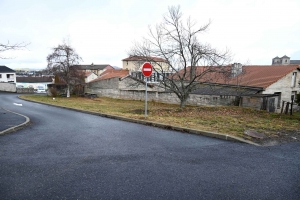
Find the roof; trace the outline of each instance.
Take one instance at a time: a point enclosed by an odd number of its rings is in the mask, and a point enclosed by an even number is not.
[[[231,77],[231,66],[226,66],[221,68],[219,67],[208,67],[200,66],[196,67],[196,71],[195,73],[199,75],[204,72],[208,70],[212,69],[212,72],[210,72],[205,75],[197,80],[195,80],[204,83],[214,83],[223,84],[236,85],[256,87],[266,88],[272,84],[276,82],[291,72],[297,69],[300,70],[300,65],[251,65],[253,66],[243,66],[243,73],[242,73],[236,77]],[[189,80],[189,75],[190,67],[188,67],[186,71],[186,80]],[[183,69],[177,74],[183,75]],[[174,79],[176,79],[176,73],[174,75]]]
[[[0,66],[0,73],[14,72],[15,74],[15,71],[5,66]]]
[[[290,60],[290,64],[299,64],[300,66],[300,60]]]
[[[99,77],[91,81],[92,82],[96,82],[102,80],[104,80],[112,78],[123,78],[129,75],[129,70],[121,70],[109,69],[107,70],[106,70],[102,73],[99,75]]]
[[[101,65],[96,64],[92,64],[90,65],[74,65],[77,67],[82,70],[102,70],[106,68],[106,67],[110,67],[113,68],[108,64],[99,64]]]
[[[215,66],[199,66],[195,67],[195,75],[200,76],[195,80],[199,82],[214,83],[218,83],[222,84],[226,83],[227,79],[226,78],[231,71],[231,66],[221,66],[223,67]],[[182,79],[189,80],[190,78],[190,73],[191,67],[187,67],[185,71],[183,69],[181,70],[177,73],[170,75],[174,80],[178,79]],[[185,76],[184,74],[185,72]]]
[[[34,83],[47,82],[53,82],[53,79],[50,77],[16,77],[16,82]]]
[[[131,56],[122,60],[123,61],[143,61],[147,62],[145,61],[160,62],[168,62],[165,59],[156,57],[152,57],[138,56]]]
[[[243,66],[243,71],[244,73],[238,76],[239,80],[239,85],[250,86],[267,88],[268,87],[282,78],[291,72],[297,69],[299,70],[300,65],[256,65],[252,66]],[[232,78],[229,82],[229,84],[236,84],[237,80],[237,78]]]

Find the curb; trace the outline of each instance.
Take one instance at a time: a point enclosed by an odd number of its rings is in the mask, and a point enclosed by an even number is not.
[[[245,143],[257,146],[261,146],[262,145],[238,137],[219,133],[200,130],[192,129],[187,128],[183,127],[174,126],[160,123],[143,120],[133,119],[114,115],[101,113],[97,112],[83,110],[62,106],[61,106],[39,102],[25,99],[21,99],[23,100],[31,102],[43,104],[45,105],[57,107],[84,113],[103,117],[108,118],[120,120],[128,122],[136,123],[148,126],[150,126],[171,130],[173,130],[185,133],[200,135],[219,139],[224,140],[238,142]]]
[[[0,132],[0,135],[3,135],[14,132],[23,128],[29,124],[30,122],[30,118],[26,116],[12,111],[2,108],[4,110],[8,112],[10,112],[21,116],[25,118],[25,122],[23,122],[23,123],[16,126],[12,127]]]

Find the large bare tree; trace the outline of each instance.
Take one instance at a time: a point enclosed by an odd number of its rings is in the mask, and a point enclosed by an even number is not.
[[[11,44],[8,40],[7,43],[0,43],[0,59],[7,59],[9,58],[1,55],[1,54],[7,51],[16,50],[21,50],[25,48],[25,47],[29,45],[28,43],[23,43],[25,42],[19,43]]]
[[[47,66],[47,70],[55,75],[56,75],[66,83],[67,87],[67,97],[70,97],[70,88],[81,80],[82,74],[81,70],[80,70],[76,67],[82,59],[76,52],[74,48],[70,45],[63,41],[63,43],[58,45],[59,46],[52,48],[53,52],[47,56],[47,60],[48,64]]]
[[[201,82],[208,82],[210,76],[214,76],[217,74],[228,73],[228,67],[225,67],[230,60],[230,53],[227,49],[222,52],[212,47],[208,44],[200,41],[200,35],[208,29],[210,22],[202,26],[198,26],[197,23],[190,18],[184,19],[179,6],[177,7],[172,6],[168,8],[168,13],[163,18],[162,22],[153,27],[149,26],[149,36],[144,38],[141,42],[135,43],[129,54],[137,56],[143,56],[145,60],[154,64],[155,66],[154,70],[161,76],[163,81],[161,83],[166,89],[176,94],[180,101],[180,106],[184,107],[191,92],[196,89],[198,84]],[[165,59],[168,65],[167,69],[159,62],[155,61],[154,57],[157,57]]]

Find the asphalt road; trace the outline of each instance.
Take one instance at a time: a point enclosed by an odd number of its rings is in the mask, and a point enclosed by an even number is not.
[[[31,120],[32,124],[19,131],[0,137],[0,199],[146,199],[300,199],[300,143],[292,143],[269,147],[258,147],[247,144],[230,142],[151,127],[91,115],[54,107],[24,101],[17,98],[16,94],[0,93],[0,107],[28,116]],[[22,104],[22,106],[17,106],[13,103]]]

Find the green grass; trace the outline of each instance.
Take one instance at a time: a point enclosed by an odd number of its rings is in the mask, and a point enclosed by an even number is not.
[[[148,104],[148,115],[147,120],[172,125],[196,129],[223,133],[251,139],[243,134],[245,130],[255,130],[270,136],[270,137],[279,132],[295,132],[300,136],[300,113],[296,113],[292,116],[288,115],[283,115],[245,108],[235,107],[222,107],[188,106],[181,110],[178,105],[166,104],[150,101]],[[53,100],[52,97],[44,96],[32,95],[30,96],[22,96],[21,98],[40,102],[62,106],[84,110],[116,115],[136,119],[144,119],[144,101],[140,101],[113,99],[104,97],[92,99],[77,97],[66,98],[64,97],[58,97]]]

